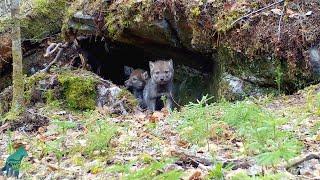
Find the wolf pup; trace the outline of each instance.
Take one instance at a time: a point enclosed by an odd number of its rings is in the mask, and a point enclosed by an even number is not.
[[[129,77],[128,80],[125,81],[125,85],[134,95],[137,99],[139,103],[140,107],[145,108],[145,106],[143,102],[143,90],[149,77],[148,72],[141,69],[136,69],[134,70],[133,68],[125,66],[125,74],[130,76]]]
[[[164,106],[171,110],[172,110],[173,106],[173,96],[172,98],[173,90],[173,77],[174,73],[173,62],[172,60],[167,61],[159,60],[160,61],[153,62],[149,61],[150,72],[151,78],[148,80],[143,92],[143,98],[148,110],[153,111],[161,109],[159,103],[162,96],[165,96],[166,100]]]

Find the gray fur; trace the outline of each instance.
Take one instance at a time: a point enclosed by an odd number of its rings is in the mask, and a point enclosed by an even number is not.
[[[144,101],[149,111],[155,111],[157,106],[157,99],[159,99],[163,96],[167,97],[166,98],[165,106],[169,109],[171,110],[173,107],[173,101],[172,97],[173,91],[173,77],[174,71],[172,59],[168,61],[163,61],[149,62],[151,78],[148,80],[143,92],[143,95]]]

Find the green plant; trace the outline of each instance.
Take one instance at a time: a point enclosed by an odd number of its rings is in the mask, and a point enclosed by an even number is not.
[[[317,134],[315,133],[320,132],[320,121],[317,121],[312,128],[311,131],[312,134]]]
[[[56,100],[54,96],[54,90],[52,89],[48,89],[48,90],[44,92],[44,96],[46,100],[46,103],[50,104],[52,102],[55,100]]]
[[[179,122],[171,121],[183,139],[195,144],[204,145],[210,137],[210,129],[207,127],[216,127],[215,131],[218,134],[221,130],[216,126],[212,126],[214,122],[217,125],[221,121],[234,128],[239,137],[243,141],[246,154],[255,156],[259,164],[266,166],[272,166],[278,163],[282,160],[288,160],[296,156],[301,151],[302,145],[295,137],[293,132],[281,130],[279,127],[287,123],[287,119],[281,118],[277,118],[271,113],[252,102],[246,101],[232,103],[226,102],[222,102],[214,104],[207,104],[207,96],[197,103],[192,103],[182,108],[181,112],[174,112],[172,119],[179,119]],[[220,117],[216,115],[220,113]]]
[[[90,127],[89,132],[85,138],[86,138],[87,142],[88,143],[84,149],[84,153],[90,156],[93,156],[94,153],[92,152],[97,151],[102,152],[102,150],[107,153],[110,151],[110,142],[112,138],[116,135],[117,130],[116,126],[113,125],[101,120],[98,120],[94,126]]]
[[[176,170],[172,170],[167,172],[163,172],[163,170],[166,166],[174,161],[173,159],[166,159],[168,160],[163,160],[157,161],[155,160],[150,163],[148,162],[146,166],[135,171],[130,170],[134,164],[139,163],[138,161],[131,161],[127,163],[123,164],[117,164],[107,168],[105,172],[111,173],[115,173],[117,174],[122,173],[123,175],[122,179],[125,180],[145,180],[149,179],[160,180],[178,180],[182,176],[183,172]]]
[[[209,126],[214,120],[213,115],[214,111],[212,111],[212,105],[208,105],[207,102],[211,99],[206,96],[205,96],[199,101],[198,99],[197,103],[189,103],[191,104],[185,106],[179,113],[175,111],[172,117],[170,118],[175,119],[179,119],[179,123],[177,128],[182,138],[192,143],[198,144],[201,145],[205,145],[206,142],[210,135]]]
[[[146,180],[151,178],[154,179],[164,180],[167,179],[176,179],[178,180],[182,174],[182,172],[175,170],[170,171],[168,172],[160,173],[164,168],[166,165],[172,162],[172,160],[168,160],[164,161],[156,161],[152,163],[144,168],[140,169],[135,172],[129,174],[123,179],[130,180],[135,180],[146,179]]]
[[[275,81],[277,85],[279,95],[281,92],[281,86],[283,79],[283,72],[280,64],[279,64],[276,69],[275,71],[276,75]]]
[[[315,99],[315,111],[316,115],[320,116],[320,93],[317,93]]]
[[[14,153],[13,140],[12,141],[13,133],[12,131],[8,131],[7,133],[9,138],[8,137],[8,141],[7,145],[8,143],[7,150],[8,154]]]
[[[241,172],[236,174],[231,177],[231,180],[271,180],[286,179],[290,179],[289,177],[284,174],[279,173],[273,174],[266,174],[262,176],[250,176],[245,173],[246,172]]]
[[[116,164],[111,166],[107,168],[106,167],[106,172],[111,173],[118,173],[129,174],[130,172],[130,168],[137,162],[135,161],[130,161],[129,163],[121,164]]]
[[[213,169],[209,171],[208,178],[211,179],[219,180],[223,180],[224,178],[223,168],[221,163],[218,163]]]
[[[39,159],[41,159],[49,154],[54,154],[57,159],[59,163],[64,155],[65,156],[69,151],[70,150],[64,150],[63,148],[63,144],[65,140],[64,136],[59,138],[55,140],[45,142],[41,140],[36,141],[34,145],[36,147],[41,151],[36,151],[37,157]]]
[[[283,160],[288,160],[296,156],[300,152],[301,148],[301,143],[295,138],[293,133],[288,131],[281,131],[278,127],[283,124],[286,123],[286,119],[278,119],[274,117],[269,113],[265,111],[255,104],[247,102],[239,102],[227,108],[225,113],[222,119],[226,122],[233,126],[237,128],[237,131],[242,138],[244,138],[245,147],[247,148],[247,153],[250,154],[257,155],[257,159],[260,164],[265,165],[273,165]]]
[[[217,163],[214,167],[214,168],[209,171],[207,177],[205,178],[209,179],[220,180],[224,180],[225,178],[225,171],[231,170],[233,166],[232,164],[229,164],[225,167],[224,168],[222,163]]]
[[[65,132],[69,129],[75,128],[77,125],[77,123],[70,121],[52,120],[54,121],[52,121],[53,123],[54,124],[58,126],[58,131],[62,131],[62,133],[67,133]]]

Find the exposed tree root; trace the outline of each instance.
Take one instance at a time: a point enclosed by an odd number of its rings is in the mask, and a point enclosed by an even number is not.
[[[317,153],[312,153],[308,155],[306,155],[306,156],[295,159],[291,162],[289,162],[286,166],[286,168],[287,170],[293,167],[295,167],[301,164],[306,161],[308,161],[312,159],[318,159],[320,162],[320,153],[316,154]]]

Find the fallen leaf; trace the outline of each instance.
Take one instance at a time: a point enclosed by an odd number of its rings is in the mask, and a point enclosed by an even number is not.
[[[178,146],[180,147],[185,148],[189,147],[189,143],[187,141],[179,140],[177,143]]]
[[[281,9],[273,9],[270,11],[277,15],[283,15],[283,13]]]
[[[313,12],[311,11],[309,11],[304,15],[308,16],[312,15]]]
[[[153,113],[149,118],[149,122],[154,123],[158,122],[160,120],[165,118],[163,117],[165,117],[163,112],[162,112],[157,111]]]
[[[188,172],[187,173],[187,178],[185,179],[192,180],[201,180],[202,179],[201,176],[202,174],[200,170],[198,169],[193,169]]]
[[[316,136],[315,140],[318,141],[320,141],[320,131]]]
[[[42,134],[45,132],[45,128],[43,127],[39,127],[38,130],[39,133]]]

